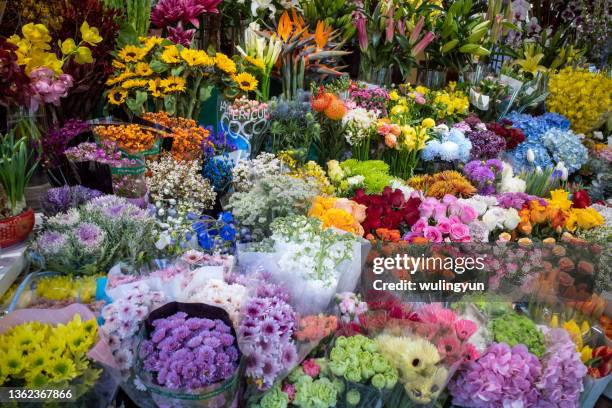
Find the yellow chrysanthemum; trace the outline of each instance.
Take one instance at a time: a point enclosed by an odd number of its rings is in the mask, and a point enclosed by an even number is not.
[[[234,82],[236,82],[241,90],[246,92],[253,91],[257,89],[258,82],[256,78],[250,73],[243,72],[238,74],[233,77]]]
[[[127,45],[118,52],[118,58],[125,62],[137,62],[141,60],[146,54],[145,50],[137,46],[131,45]]]
[[[134,71],[136,75],[141,76],[143,77],[152,75],[154,72],[151,68],[149,64],[145,62],[140,62],[136,64],[135,69]]]
[[[127,80],[120,85],[124,89],[129,89],[137,87],[144,87],[148,85],[148,84],[147,80],[143,79],[129,79]]]
[[[237,70],[235,62],[226,55],[222,53],[217,53],[215,56],[215,62],[217,67],[221,70],[230,75],[235,74]]]
[[[215,62],[214,58],[210,57],[204,50],[183,49],[180,53],[181,58],[191,67],[208,66],[214,66]]]
[[[74,363],[71,359],[65,357],[61,357],[52,361],[47,370],[54,381],[67,381],[71,380],[77,376],[77,372],[76,367]]]
[[[120,88],[114,88],[108,93],[107,98],[110,104],[116,105],[120,105],[124,103],[129,93],[125,90]]]
[[[170,64],[179,63],[180,61],[180,54],[177,46],[175,45],[164,46],[164,50],[161,55],[161,60],[165,63]]]
[[[181,92],[185,90],[185,86],[186,82],[184,78],[175,76],[171,76],[170,78],[164,79],[160,81],[160,85],[164,90],[165,93]]]

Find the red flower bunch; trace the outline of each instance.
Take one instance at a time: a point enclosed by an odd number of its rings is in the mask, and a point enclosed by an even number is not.
[[[0,38],[0,104],[8,107],[11,104],[25,105],[27,102],[27,98],[29,91],[29,79],[22,67],[18,65],[16,52],[18,48],[16,45],[8,42],[6,38]]]
[[[604,377],[608,375],[612,372],[612,347],[606,346],[601,346],[594,349],[592,353],[592,361],[589,365],[588,371],[589,375],[596,379]]]
[[[355,194],[352,200],[367,207],[366,214],[366,218],[362,224],[365,234],[373,233],[380,228],[385,228],[389,230],[408,230],[419,218],[419,206],[422,201],[418,198],[411,198],[406,200],[402,191],[398,189],[394,190],[389,187],[385,187],[382,194],[376,194],[366,195],[363,189],[358,189]]]
[[[509,150],[516,148],[519,144],[525,141],[525,135],[520,129],[512,127],[512,122],[506,119],[502,119],[501,123],[491,122],[486,125],[487,129],[504,138],[506,142],[506,148]]]
[[[573,193],[572,199],[573,205],[574,208],[578,208],[581,209],[589,207],[591,204],[591,200],[589,195],[587,191],[583,189],[582,189]]]

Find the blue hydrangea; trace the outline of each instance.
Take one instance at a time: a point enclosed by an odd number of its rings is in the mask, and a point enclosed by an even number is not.
[[[569,129],[570,123],[568,119],[561,115],[556,113],[549,113],[539,116],[534,116],[527,114],[523,114],[515,112],[512,112],[505,117],[512,122],[513,126],[520,129],[525,133],[527,140],[534,140],[538,139],[551,128]]]
[[[444,133],[439,141],[436,139],[429,141],[421,152],[421,158],[425,161],[432,161],[438,158],[445,161],[454,161],[456,160],[464,163],[469,160],[472,145],[469,139],[458,129],[452,129],[449,131]]]
[[[586,147],[582,145],[580,138],[570,130],[565,130],[557,128],[552,128],[545,133],[542,137],[543,144],[549,151],[555,163],[563,162],[568,171],[569,175],[579,170],[588,159],[588,151]]]
[[[522,143],[516,148],[511,151],[507,152],[507,158],[511,163],[514,169],[518,172],[535,170],[538,166],[543,169],[553,167],[553,162],[547,150],[539,140],[527,140]],[[527,158],[527,153],[530,148],[534,154],[534,159],[533,163],[530,163]]]

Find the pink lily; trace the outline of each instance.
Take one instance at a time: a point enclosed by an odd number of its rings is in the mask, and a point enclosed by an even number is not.
[[[366,21],[365,16],[361,15],[356,18],[355,22],[357,30],[359,44],[361,51],[367,51],[368,45],[368,39],[366,27]]]
[[[394,32],[394,22],[393,9],[390,4],[389,9],[387,13],[386,22],[386,42],[390,42],[393,40]]]
[[[432,32],[428,32],[412,49],[411,53],[413,57],[414,57],[424,51],[427,46],[435,39],[435,34]]]
[[[405,30],[406,26],[405,19],[404,19],[397,21],[397,27],[398,33],[402,35],[403,37],[405,34]]]
[[[425,19],[424,21],[424,16],[421,16],[412,31],[409,39],[409,43],[412,45],[416,43],[424,25]]]

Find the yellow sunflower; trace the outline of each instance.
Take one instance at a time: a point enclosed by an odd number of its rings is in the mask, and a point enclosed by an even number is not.
[[[215,57],[216,66],[221,70],[230,75],[236,74],[236,66],[235,62],[226,55],[222,53],[217,53]]]
[[[114,77],[108,78],[106,82],[106,85],[112,86],[118,83],[122,82],[127,79],[136,76],[136,74],[129,70],[127,70]]]
[[[123,69],[127,66],[126,65],[118,60],[117,61],[116,59],[112,61],[112,64],[113,68],[119,69]]]
[[[148,81],[148,90],[154,98],[155,96],[156,98],[163,97],[163,94],[160,88],[160,80],[159,78],[155,78]]]
[[[183,49],[180,54],[182,58],[188,65],[192,67],[201,66],[214,66],[215,60],[211,57],[203,50]]]
[[[147,51],[139,47],[132,45],[127,45],[119,51],[118,56],[122,61],[127,62],[137,62],[141,60],[145,56]]]
[[[160,81],[160,85],[164,90],[165,93],[180,92],[184,91],[186,82],[184,78],[176,76],[172,76],[168,78]]]
[[[262,59],[246,55],[246,61],[247,61],[251,64],[257,68],[264,71],[265,65]]]
[[[180,62],[179,56],[179,51],[176,45],[172,45],[168,46],[165,46],[163,51],[161,55],[161,60],[165,63],[169,64],[178,63]]]
[[[114,88],[109,92],[107,96],[109,103],[113,104],[114,105],[120,105],[124,103],[128,95],[127,91],[120,88]]]
[[[146,87],[148,84],[147,80],[143,79],[129,79],[122,83],[121,87],[124,89],[129,89],[137,87]]]
[[[153,71],[147,62],[140,62],[136,64],[135,70],[135,74],[139,76],[149,76],[153,74]]]
[[[156,36],[152,36],[154,37],[140,37],[139,40],[141,43],[144,49],[148,52],[153,48],[158,45],[161,45],[164,39]]]
[[[241,90],[246,91],[253,91],[257,88],[258,82],[256,78],[251,74],[246,72],[242,72],[234,76],[233,79],[238,85]]]

